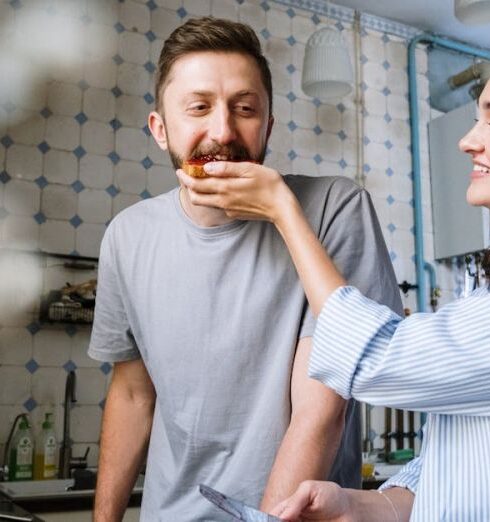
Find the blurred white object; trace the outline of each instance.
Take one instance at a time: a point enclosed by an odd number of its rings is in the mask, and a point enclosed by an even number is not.
[[[350,93],[353,85],[353,72],[348,50],[339,31],[330,27],[326,27],[315,32],[307,41],[303,66],[302,89],[308,96],[315,97],[321,100],[338,99]]]
[[[469,25],[476,25],[490,23],[490,0],[455,0],[454,7],[455,16],[462,22]]]

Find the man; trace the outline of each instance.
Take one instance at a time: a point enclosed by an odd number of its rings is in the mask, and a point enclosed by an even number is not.
[[[95,513],[95,522],[120,520],[150,439],[141,521],[168,521],[227,520],[199,495],[197,484],[204,483],[256,506],[267,510],[291,493],[303,479],[330,477],[345,486],[359,486],[360,454],[359,418],[357,408],[331,391],[306,376],[314,322],[287,251],[271,223],[230,220],[221,209],[193,206],[189,192],[183,188],[134,205],[121,213],[110,224],[101,247],[96,313],[89,353],[93,358],[116,363],[104,413]],[[220,19],[204,18],[186,22],[166,40],[159,62],[156,89],[156,110],[149,115],[149,127],[160,148],[168,151],[177,170],[186,159],[207,157],[262,162],[273,123],[271,76],[257,37],[248,26]],[[371,297],[400,310],[400,301],[393,272],[369,198],[346,179],[287,177],[317,233],[328,246],[344,275]]]

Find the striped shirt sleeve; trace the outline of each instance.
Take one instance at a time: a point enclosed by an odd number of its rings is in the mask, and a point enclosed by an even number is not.
[[[325,383],[345,398],[353,397],[369,404],[444,414],[490,415],[490,291],[477,292],[464,299],[458,300],[442,308],[436,313],[417,313],[403,320],[388,308],[366,298],[355,287],[342,287],[332,294],[325,304],[317,322],[309,370],[310,376]]]
[[[400,487],[408,489],[414,494],[416,494],[418,484],[422,465],[422,457],[417,457],[405,465],[397,474],[390,478],[381,485],[379,489],[382,491],[394,487]]]

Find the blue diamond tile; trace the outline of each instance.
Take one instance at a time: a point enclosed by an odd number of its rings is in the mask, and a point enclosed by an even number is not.
[[[289,121],[287,125],[290,131],[293,132],[295,129],[296,131],[297,126],[295,122],[291,120],[292,121]]]
[[[86,81],[82,79],[78,83],[79,88],[83,91],[87,90],[90,86]]]
[[[78,331],[75,325],[70,324],[66,326],[65,331],[69,337],[74,337]],[[79,253],[75,250],[70,253],[70,255],[77,257],[75,256],[79,256]]]
[[[290,8],[286,11],[287,15],[291,18],[294,18],[296,15],[295,11],[293,10],[295,9]]]
[[[48,184],[48,183],[47,179],[43,176],[39,176],[39,177],[35,179],[35,182],[39,188],[44,189]]]
[[[391,65],[390,64],[386,59],[382,64],[383,68],[386,70],[390,69]]]
[[[22,4],[20,0],[10,0],[9,5],[10,3],[11,7],[17,10],[21,8],[22,6]]]
[[[413,172],[410,172],[406,175],[410,178],[409,179],[413,181],[414,177],[414,176]]]
[[[269,147],[266,147],[265,155],[266,157],[270,155],[272,151],[271,150]]]
[[[47,142],[45,140],[38,145],[38,149],[44,154],[46,154],[51,148]]]
[[[385,140],[384,144],[387,149],[390,150],[393,146],[393,145],[390,140]]]
[[[365,92],[368,88],[368,86],[363,80],[360,84],[360,86],[361,90]]]
[[[144,68],[151,74],[155,71],[156,67],[155,66],[151,61],[147,61],[144,65]]]
[[[290,160],[294,160],[297,156],[296,152],[294,150],[290,150],[288,153],[288,156]]]
[[[344,26],[343,25],[340,21],[336,23],[335,26],[339,31],[343,31],[344,30]]]
[[[33,217],[35,221],[39,224],[42,224],[46,222],[46,218],[44,214],[41,212],[37,212]]]
[[[383,117],[386,122],[389,123],[393,120],[392,119],[390,115],[388,114],[390,113],[385,113],[384,117]]]
[[[73,325],[69,325],[65,328],[65,332],[69,335],[71,336],[75,335],[76,331],[77,331],[75,326]],[[73,257],[79,257],[80,255],[80,253],[75,249],[70,252],[69,255]]]
[[[113,118],[109,123],[113,130],[116,131],[122,127],[122,123],[116,118]]]
[[[9,135],[4,135],[0,140],[0,141],[5,148],[8,148],[14,143],[12,139]]]
[[[8,113],[11,113],[15,111],[16,109],[16,105],[9,101],[10,102],[4,102],[6,103],[2,104],[3,109]]]
[[[321,100],[317,98],[314,98],[312,101],[313,105],[317,108],[321,106],[322,104]]]
[[[266,41],[267,40],[270,38],[271,34],[267,28],[265,28],[261,30],[260,33]]]
[[[156,36],[153,31],[150,30],[145,33],[145,35],[146,37],[150,43],[154,41],[156,38]]]
[[[393,204],[395,200],[392,195],[389,195],[386,199],[387,203],[390,205],[392,205]]]
[[[140,193],[140,197],[143,199],[147,199],[152,197],[150,192],[146,189]]]
[[[99,366],[100,369],[104,375],[108,375],[112,370],[112,366],[110,363],[106,362],[105,362]]]
[[[341,130],[337,135],[341,141],[344,141],[347,137],[347,136],[343,130]]]
[[[270,10],[270,8],[269,4],[265,1],[264,1],[260,4],[262,8],[265,12],[266,12]]]
[[[365,136],[363,138],[363,144],[366,146],[370,144],[371,140],[370,141],[369,137]]]
[[[388,167],[385,172],[388,177],[389,177],[393,176],[394,172],[390,167]]]
[[[88,119],[84,112],[80,112],[75,116],[75,120],[81,125],[83,125]]]
[[[104,410],[106,402],[106,399],[105,398],[101,400],[98,404],[101,409]]]
[[[113,198],[119,194],[120,190],[113,185],[111,185],[105,189],[108,194]]]
[[[367,63],[368,62],[368,58],[365,55],[361,54],[360,58],[360,62],[363,64]]]
[[[390,232],[391,233],[392,233],[396,230],[396,226],[392,223],[390,223],[387,227]]]
[[[32,397],[25,401],[23,405],[25,409],[29,412],[32,412],[38,405],[38,404],[35,399]]]
[[[150,11],[152,11],[156,9],[157,8],[157,4],[152,0],[148,0],[146,3],[147,6]]]
[[[341,113],[342,113],[346,110],[345,106],[341,103],[340,103],[336,105],[337,110]]]
[[[49,108],[45,107],[40,112],[41,115],[46,119],[50,117],[53,113],[52,112]]]
[[[75,229],[79,227],[83,222],[83,220],[77,215],[79,214],[75,214],[69,221],[70,223]]]
[[[25,365],[25,368],[32,374],[36,372],[39,367],[39,365],[35,359],[31,358]]]
[[[11,179],[11,177],[5,170],[1,172],[0,173],[0,182],[4,184],[8,183]]]
[[[118,54],[117,54],[112,57],[112,58],[116,65],[121,65],[124,61],[120,55]]]
[[[6,218],[9,215],[6,209],[2,207],[0,207],[0,220],[2,220]]]
[[[67,373],[68,372],[73,371],[77,369],[77,365],[71,360],[68,360],[63,366],[63,367]]]
[[[122,94],[122,93],[121,89],[117,86],[116,86],[112,88],[111,91],[116,98],[120,97]]]
[[[287,95],[287,97],[290,102],[294,102],[297,98],[295,94],[294,93],[290,91]]]
[[[361,112],[363,113],[361,114],[365,117],[368,117],[369,115],[369,113],[365,107],[364,107]]]
[[[188,13],[184,7],[180,7],[177,11],[177,15],[182,19],[186,17]]]
[[[141,165],[147,170],[150,169],[153,165],[154,164],[152,160],[147,156],[141,161]]]
[[[387,87],[385,87],[382,91],[382,93],[386,96],[390,95],[391,94],[391,90]]]
[[[315,14],[311,17],[312,22],[316,25],[318,25],[321,21],[321,19],[317,16],[319,15]]]
[[[361,37],[365,37],[369,35],[369,34],[365,28],[363,27],[361,27],[361,32],[360,30]]]
[[[338,163],[341,168],[344,169],[348,166],[347,165],[346,161],[342,158]]]
[[[318,166],[323,160],[322,156],[318,154],[316,154],[313,158],[313,159]]]
[[[289,64],[286,68],[288,72],[288,73],[292,74],[296,71],[296,67],[292,64]]]
[[[26,326],[26,329],[32,334],[30,335],[34,335],[37,333],[41,330],[40,324],[36,322],[33,322]]]
[[[114,165],[118,164],[120,160],[120,156],[114,151],[112,151],[108,156],[111,161]]]
[[[384,33],[382,37],[382,40],[385,44],[389,42],[390,40],[390,39],[386,33]]]
[[[119,22],[118,21],[115,25],[114,23],[114,28],[116,31],[116,32],[120,34],[121,33],[125,31],[125,27]]]
[[[413,197],[409,202],[410,205],[413,209],[415,205],[415,203]]]
[[[148,92],[144,95],[144,99],[147,104],[153,104],[155,100],[152,94]]]
[[[321,134],[323,132],[320,126],[316,125],[313,129],[313,131],[317,136]]]
[[[369,164],[364,164],[363,167],[363,172],[367,173],[370,172],[371,168]]]
[[[296,43],[296,39],[292,35],[287,38],[287,41],[290,46],[294,46]]]
[[[396,260],[397,256],[397,255],[394,251],[390,251],[389,253],[391,261],[394,262]]]
[[[79,193],[84,190],[85,186],[84,185],[80,180],[77,180],[71,184],[72,189],[78,194]]]
[[[86,150],[81,146],[79,146],[73,150],[74,155],[79,159],[80,159],[86,154]]]
[[[151,132],[148,126],[149,125],[145,125],[142,129],[142,130],[145,134],[146,136],[150,136],[151,134]]]

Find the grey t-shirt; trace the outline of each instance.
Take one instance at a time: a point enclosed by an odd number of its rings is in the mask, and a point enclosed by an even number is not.
[[[157,393],[141,513],[141,521],[222,521],[229,519],[200,496],[197,486],[202,482],[252,505],[259,504],[277,450],[290,421],[290,378],[298,338],[313,335],[315,321],[307,309],[304,294],[284,243],[272,223],[256,221],[235,221],[220,227],[198,227],[182,211],[177,190],[133,205],[116,216],[106,231],[101,248],[96,310],[89,353],[95,359],[112,362],[142,357]],[[401,304],[395,278],[369,196],[346,178],[286,176],[286,181],[295,192],[311,224],[350,283],[360,288],[366,295],[399,311]],[[353,401],[347,413],[345,434],[331,477],[343,485],[354,487],[360,484],[360,440],[359,413]]]

